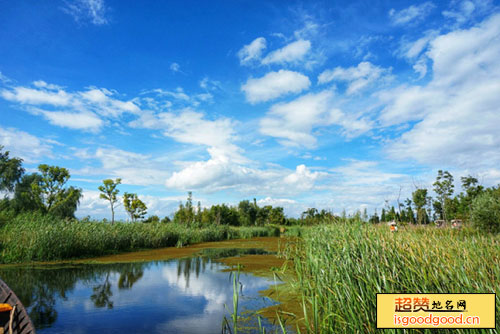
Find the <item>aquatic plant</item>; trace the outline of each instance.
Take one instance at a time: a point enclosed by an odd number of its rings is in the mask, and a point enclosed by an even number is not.
[[[271,236],[276,234],[276,227],[231,227],[223,225],[210,225],[205,227],[193,228],[183,224],[145,223],[128,223],[118,222],[112,224],[95,221],[88,221],[82,222],[72,219],[62,219],[35,213],[25,213],[17,216],[0,227],[0,263],[14,263],[36,261],[46,261],[97,256],[128,251],[175,246],[181,247],[186,245],[203,242],[260,236]]]
[[[456,230],[427,227],[407,227],[396,233],[389,233],[387,226],[374,226],[361,223],[354,224],[342,224],[316,227],[306,230],[302,240],[293,246],[285,248],[285,256],[294,260],[296,279],[291,283],[303,305],[303,321],[308,333],[376,333],[376,293],[497,293],[496,308],[500,307],[500,286],[497,281],[500,276],[500,237],[470,229]],[[486,330],[463,330],[455,329],[457,333],[489,332]],[[418,330],[419,333],[436,333],[437,331]],[[394,333],[398,330],[386,330],[386,332]],[[498,312],[497,323],[500,321]]]

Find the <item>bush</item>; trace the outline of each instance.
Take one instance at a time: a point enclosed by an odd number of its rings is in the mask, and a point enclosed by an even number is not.
[[[471,213],[471,220],[474,226],[483,230],[490,232],[500,232],[500,193],[492,191],[489,191],[484,193],[479,196],[473,201]]]

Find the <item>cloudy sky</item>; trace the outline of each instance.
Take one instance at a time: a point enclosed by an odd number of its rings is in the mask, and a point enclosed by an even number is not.
[[[123,178],[122,191],[136,192],[148,204],[150,214],[169,215],[190,190],[203,206],[223,202],[232,204],[255,197],[259,203],[284,206],[289,215],[296,215],[308,207],[326,208],[334,211],[379,208],[409,195],[416,187],[430,187],[438,169],[451,170],[459,186],[459,178],[472,173],[486,186],[500,184],[500,2],[479,0],[451,1],[181,1],[44,0],[44,1],[0,1],[0,145],[23,159],[29,173],[42,163],[64,166],[72,172],[71,184],[85,190],[77,216],[108,217],[106,202],[99,200],[97,188],[103,178]]]

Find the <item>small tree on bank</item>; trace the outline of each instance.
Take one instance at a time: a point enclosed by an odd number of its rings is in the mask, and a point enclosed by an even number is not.
[[[133,222],[137,220],[137,219],[141,219],[144,218],[147,213],[147,208],[145,204],[138,198],[137,194],[124,193],[123,200],[124,205],[125,209]]]
[[[108,200],[110,203],[111,210],[112,216],[112,220],[111,222],[113,225],[114,221],[114,209],[115,205],[118,201],[117,194],[118,196],[119,190],[115,188],[120,184],[121,184],[121,180],[122,179],[118,178],[116,180],[108,179],[103,180],[103,185],[102,185],[97,188],[101,191],[100,198],[103,199]]]

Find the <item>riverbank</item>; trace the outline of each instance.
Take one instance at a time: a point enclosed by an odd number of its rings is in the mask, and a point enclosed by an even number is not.
[[[147,249],[155,249],[167,247],[180,247],[205,242],[250,238],[255,237],[276,236],[280,234],[279,228],[271,226],[263,227],[232,227],[225,225],[212,225],[205,227],[194,227],[182,224],[166,223],[124,223],[120,222],[113,224],[94,221],[90,222],[82,222],[75,220],[54,219],[53,217],[33,214],[18,216],[0,227],[0,264],[39,262],[87,258],[102,256]]]

